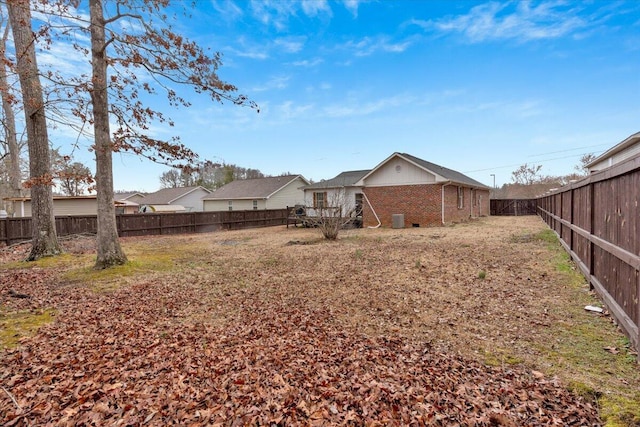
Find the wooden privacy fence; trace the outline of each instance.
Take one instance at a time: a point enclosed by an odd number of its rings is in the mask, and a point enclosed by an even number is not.
[[[585,179],[567,186],[549,195],[538,199],[538,211],[547,224],[558,234],[564,247],[570,254],[592,286],[601,296],[605,304],[625,332],[636,349],[640,348],[640,206],[640,155],[625,162],[594,174]]]
[[[537,199],[490,199],[490,215],[495,216],[512,216],[533,215],[537,214]]]
[[[287,209],[267,210],[231,211],[209,212],[122,214],[116,216],[118,231],[120,237],[137,236],[194,233],[283,225],[287,222]],[[31,218],[9,218],[0,220],[0,242],[8,245],[12,243],[31,239]],[[97,232],[97,216],[65,216],[56,218],[56,228],[59,236],[88,233],[93,234]]]

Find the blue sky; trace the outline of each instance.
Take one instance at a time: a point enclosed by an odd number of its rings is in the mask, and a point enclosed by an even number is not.
[[[190,110],[165,110],[177,122],[173,129],[158,128],[153,131],[177,135],[203,158],[259,169],[267,174],[298,173],[312,180],[329,179],[342,171],[372,168],[398,150],[461,172],[488,185],[510,182],[511,172],[524,163],[543,165],[543,174],[556,175],[571,173],[582,153],[600,153],[640,129],[640,1],[586,1],[479,2],[469,1],[284,1],[198,1],[192,16],[176,22],[176,29],[224,56],[219,76],[258,104],[261,112],[228,104],[219,105],[184,88],[180,90],[194,102]],[[114,159],[115,189],[154,191],[159,188],[159,175],[168,168],[117,153]]]

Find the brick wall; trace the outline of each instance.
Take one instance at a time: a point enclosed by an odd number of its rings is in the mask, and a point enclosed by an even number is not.
[[[404,214],[405,227],[410,227],[415,223],[421,227],[442,225],[442,212],[441,208],[442,192],[442,184],[431,184],[429,185],[412,185],[377,187],[367,187],[363,190],[379,218],[383,227],[392,227],[392,214]],[[464,205],[463,209],[458,209],[458,186],[448,184],[445,188],[445,223],[466,221],[472,216],[489,215],[489,192],[484,190],[476,190],[476,201],[482,196],[481,201],[474,206],[471,198],[472,192],[470,188],[463,188],[464,194]],[[364,226],[376,226],[377,222],[369,205],[365,202],[363,213]]]

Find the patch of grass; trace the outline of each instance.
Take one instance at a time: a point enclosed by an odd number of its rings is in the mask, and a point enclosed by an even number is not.
[[[478,277],[481,281],[482,280],[486,279],[486,272],[483,270],[482,270],[478,273]]]
[[[35,334],[40,327],[54,320],[55,312],[52,308],[34,312],[30,311],[23,311],[8,313],[0,312],[0,349],[13,348],[17,346],[20,339]]]
[[[0,268],[3,269],[21,269],[37,267],[40,268],[63,268],[76,267],[79,265],[90,264],[96,255],[86,254],[79,255],[67,253],[64,253],[56,256],[49,256],[41,258],[35,261],[21,261],[5,263]]]
[[[560,257],[567,252],[556,243],[550,244],[556,269],[564,276],[564,281],[572,286],[576,293],[574,306],[568,307],[564,314],[566,321],[556,322],[549,331],[552,338],[546,342],[542,341],[535,346],[541,351],[541,360],[549,366],[548,373],[565,378],[571,391],[583,397],[596,402],[603,420],[607,426],[636,426],[640,420],[640,392],[628,384],[636,384],[640,375],[635,354],[630,352],[629,340],[621,334],[609,318],[588,313],[583,310],[583,306],[598,304],[593,296],[585,292],[586,283],[584,277],[573,268],[568,256]],[[605,348],[614,348],[619,351],[614,355]]]
[[[356,259],[362,259],[363,257],[363,253],[361,249],[356,249],[355,253],[354,255]]]
[[[559,242],[559,240],[557,236],[554,231],[549,228],[547,228],[533,235],[533,239],[545,242],[551,244],[555,244]]]
[[[92,264],[70,270],[61,275],[61,279],[71,282],[76,282],[91,283],[94,290],[101,291],[111,290],[118,288],[123,278],[151,272],[169,271],[175,265],[174,254],[166,253],[149,252],[136,255],[129,255],[129,261],[122,265],[112,267],[107,269],[95,270]]]
[[[600,415],[608,427],[619,427],[636,426],[640,425],[640,392],[634,397],[628,398],[621,396],[605,396],[599,399],[600,411]]]
[[[488,366],[498,367],[508,365],[517,365],[523,363],[524,359],[518,356],[512,354],[508,351],[503,349],[497,349],[493,351],[483,350],[482,355],[484,364]]]

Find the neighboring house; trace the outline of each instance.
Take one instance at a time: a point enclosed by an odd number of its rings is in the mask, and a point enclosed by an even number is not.
[[[135,202],[127,200],[114,200],[115,208],[115,214],[132,214],[139,213],[140,205]]]
[[[344,197],[347,211],[362,202],[363,225],[371,227],[382,226],[392,226],[394,215],[404,216],[404,226],[427,226],[448,224],[467,220],[474,217],[489,215],[489,187],[461,173],[426,161],[405,153],[396,152],[369,171],[344,172],[331,180],[305,187],[307,206],[318,207],[319,200],[327,200],[331,205],[331,198]]]
[[[131,214],[138,213],[140,209],[140,204],[142,204],[145,196],[143,193],[135,192],[128,192],[124,193],[114,193],[114,200],[116,208],[116,214]]]
[[[319,208],[341,208],[341,212],[342,216],[353,216],[361,214],[363,206],[363,194],[362,185],[359,183],[364,176],[368,174],[371,170],[360,170],[356,171],[349,171],[343,172],[331,179],[318,182],[304,187],[305,201],[305,206],[308,208],[306,213],[311,216],[315,215],[315,210]]]
[[[136,192],[125,192],[121,193],[115,193],[114,196],[114,200],[119,201],[125,201],[134,202],[138,204],[142,203],[143,199],[144,199],[145,195],[144,193]]]
[[[601,155],[588,164],[586,166],[590,173],[596,172],[622,162],[633,157],[640,155],[640,131],[630,136]]]
[[[212,192],[203,186],[193,186],[187,187],[167,188],[145,195],[143,199],[139,202],[141,212],[174,212],[179,211],[196,212],[203,211],[203,207],[202,198],[210,194]],[[162,208],[163,205],[173,205],[175,208]],[[179,206],[184,208],[182,209],[176,208]]]
[[[57,196],[53,195],[53,212],[54,216],[90,216],[97,215],[97,195],[67,196]],[[5,198],[4,200],[13,204],[14,217],[32,217],[31,197],[17,197],[15,198]],[[123,207],[123,202],[114,201],[117,212],[119,207]],[[126,213],[133,213],[137,212],[137,203],[133,209]],[[120,213],[125,213],[124,210]]]
[[[222,211],[280,209],[304,203],[304,191],[300,188],[310,184],[302,175],[287,175],[282,176],[232,181],[210,194],[203,197],[202,202],[205,211]]]

